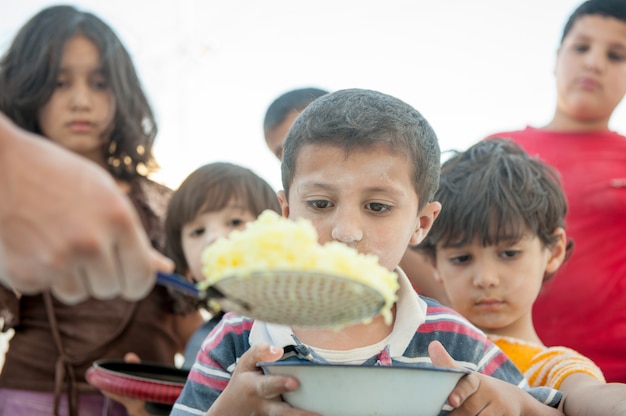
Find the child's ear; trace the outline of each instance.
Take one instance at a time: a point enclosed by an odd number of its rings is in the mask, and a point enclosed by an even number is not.
[[[436,246],[432,252],[426,253],[418,253],[423,257],[426,264],[432,267],[432,276],[438,284],[443,285],[443,281],[439,273],[437,268],[436,253]]]
[[[554,231],[553,235],[557,237],[556,243],[552,246],[548,248],[550,251],[550,256],[547,263],[545,273],[546,275],[550,275],[556,272],[563,262],[565,258],[567,246],[567,240],[565,231],[561,226]]]
[[[557,76],[556,75],[558,62],[561,51],[561,47],[559,47],[556,52],[555,60],[554,60],[553,75]]]
[[[435,268],[434,267],[433,276],[434,278],[437,283],[442,284],[443,284],[443,281],[437,269]]]
[[[288,218],[289,216],[289,207],[287,199],[284,190],[280,190],[277,194],[278,199],[281,207],[282,215],[283,217]]]
[[[409,243],[411,246],[419,244],[425,237],[432,226],[436,218],[441,210],[441,205],[438,201],[434,201],[425,205],[422,209],[418,215],[418,223]]]

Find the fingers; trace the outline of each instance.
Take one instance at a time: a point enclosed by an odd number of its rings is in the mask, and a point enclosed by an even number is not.
[[[247,371],[258,371],[257,363],[262,362],[273,362],[279,359],[283,353],[283,349],[278,347],[273,346],[266,343],[260,343],[254,345],[240,357],[235,373]]]
[[[90,295],[99,299],[109,299],[114,297],[121,293],[122,287],[122,283],[118,277],[119,273],[116,266],[115,254],[112,247],[106,244],[101,244],[102,249],[92,255],[86,255],[85,258],[78,260],[82,263],[79,269],[80,274],[84,281],[84,284]]]
[[[91,292],[87,285],[87,281],[85,277],[79,275],[79,271],[75,270],[73,273],[69,273],[61,278],[55,279],[50,288],[52,295],[61,301],[67,304],[76,304],[85,300],[88,298]]]
[[[429,344],[428,349],[429,355],[434,366],[444,368],[457,369],[461,369],[465,368],[460,365],[448,354],[446,350],[443,346],[439,341],[434,341]]]
[[[264,399],[272,399],[280,397],[283,393],[296,390],[299,386],[296,380],[292,377],[280,376],[265,375],[262,381],[259,382],[256,389],[258,396]]]
[[[152,255],[152,263],[156,270],[161,272],[168,273],[173,273],[175,266],[174,261],[155,250],[152,250],[151,257]]]
[[[291,377],[265,375],[256,385],[257,394],[264,399],[271,399],[279,397],[283,393],[290,391],[296,390],[299,386],[296,380]],[[266,344],[259,344],[253,346],[250,351],[252,352],[247,363],[249,371],[253,369],[258,371],[257,363],[262,362],[273,362],[282,357],[283,349]]]
[[[470,373],[461,378],[448,398],[448,402],[452,407],[457,408],[465,404],[466,409],[471,410],[472,403],[469,403],[469,399],[477,392],[480,386],[480,376],[476,373]],[[475,406],[481,406],[480,404]]]
[[[130,363],[141,363],[141,359],[140,358],[136,353],[131,352],[124,354],[124,361]]]
[[[237,368],[238,371],[260,371],[256,364],[260,362],[273,362],[279,359],[283,353],[283,349],[263,343],[254,345],[251,349],[242,356]],[[292,377],[276,376],[272,376],[266,375],[260,379],[256,385],[256,391],[258,396],[265,399],[272,399],[278,397],[285,392],[294,390],[298,388],[298,383]]]
[[[281,394],[298,389],[298,382],[293,377],[263,375],[261,369],[256,364],[260,362],[272,362],[278,360],[283,355],[283,349],[265,343],[254,345],[240,357],[234,372],[226,388],[211,407],[209,414],[246,414],[296,416],[308,416],[312,414],[293,408],[281,400]]]
[[[124,216],[121,220],[121,226],[115,235],[115,256],[117,263],[118,277],[120,284],[120,295],[129,300],[136,300],[145,297],[155,284],[156,278],[156,272],[160,264],[165,262],[155,252],[138,220],[132,212],[126,212],[131,218]]]
[[[448,397],[448,402],[452,407],[457,408],[460,406],[479,389],[480,381],[478,375],[474,373],[471,373],[462,377]],[[459,364],[451,357],[443,346],[439,341],[434,341],[429,344],[428,349],[429,355],[434,366],[442,368],[457,369],[463,369],[464,367]]]

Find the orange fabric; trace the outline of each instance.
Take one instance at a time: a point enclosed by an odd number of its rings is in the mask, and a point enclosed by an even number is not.
[[[525,375],[531,387],[547,387],[558,389],[565,378],[574,373],[585,373],[603,382],[605,381],[602,371],[593,361],[574,350],[564,347],[547,347],[513,338],[489,335],[490,339],[508,356]]]

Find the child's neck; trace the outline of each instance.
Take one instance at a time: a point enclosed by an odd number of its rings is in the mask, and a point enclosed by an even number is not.
[[[549,124],[541,129],[560,132],[589,132],[604,131],[608,130],[608,120],[585,121],[572,118],[564,114],[557,112]]]
[[[378,316],[371,322],[366,324],[361,323],[344,327],[339,329],[325,328],[293,328],[294,333],[301,342],[310,346],[324,349],[342,351],[369,346],[381,341],[390,334],[393,328],[393,324],[387,325],[382,316]],[[395,306],[393,312],[395,319]]]
[[[527,342],[544,345],[540,339],[536,331],[532,322],[532,315],[527,317],[523,318],[512,324],[502,328],[481,328],[486,334],[519,339]]]

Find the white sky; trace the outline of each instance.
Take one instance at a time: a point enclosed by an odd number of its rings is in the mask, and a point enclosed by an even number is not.
[[[553,72],[554,59],[563,24],[580,0],[426,0],[320,0],[303,2],[292,0],[85,0],[69,3],[96,13],[116,30],[132,55],[146,91],[155,110],[160,129],[154,152],[163,169],[155,178],[175,188],[195,168],[211,161],[229,161],[250,167],[280,190],[279,163],[265,146],[261,127],[266,107],[280,94],[295,87],[315,86],[331,90],[356,87],[374,89],[402,98],[424,114],[439,136],[441,149],[463,149],[492,132],[546,124],[552,115],[555,99]],[[39,10],[55,2],[43,0],[0,0],[0,51],[5,51],[17,29]],[[620,106],[610,127],[626,132],[625,106]]]

